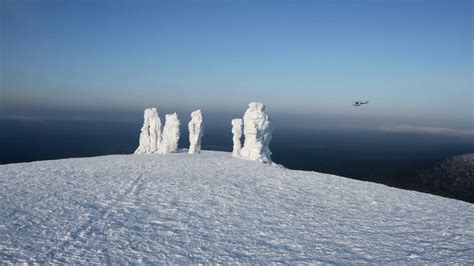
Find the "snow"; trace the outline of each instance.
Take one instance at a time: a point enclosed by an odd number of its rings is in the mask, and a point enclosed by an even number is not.
[[[167,114],[165,117],[165,124],[163,128],[163,134],[162,132],[163,139],[161,145],[159,146],[158,153],[162,154],[175,153],[178,151],[178,144],[180,136],[180,122],[176,113],[171,114]]]
[[[232,126],[233,142],[233,151],[232,153],[233,157],[240,157],[241,147],[242,147],[241,140],[242,134],[243,120],[241,119],[233,119],[231,122]]]
[[[240,156],[248,159],[266,163],[271,163],[271,152],[269,148],[269,144],[271,140],[272,128],[268,116],[265,112],[265,105],[260,102],[251,102],[243,117],[245,142],[240,152]]]
[[[343,264],[369,263],[374,264],[434,264],[474,264],[474,205],[464,202],[321,173],[290,170],[274,165],[233,158],[231,153],[202,151],[200,155],[191,155],[185,152],[163,155],[154,154],[120,155],[0,165],[0,262],[5,263],[130,263],[264,263],[302,263],[313,262]]]
[[[200,153],[201,149],[201,140],[204,132],[202,131],[204,130],[203,125],[203,119],[201,110],[197,110],[191,113],[191,119],[189,123],[188,122],[189,138],[190,144],[189,151],[187,151],[191,154]]]

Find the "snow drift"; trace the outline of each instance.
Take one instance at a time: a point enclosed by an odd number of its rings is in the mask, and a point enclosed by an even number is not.
[[[166,156],[120,155],[0,165],[0,259],[2,263],[79,264],[151,264],[162,263],[179,264],[202,263],[294,264],[309,263],[338,264],[472,264],[474,260],[474,204],[412,191],[401,190],[382,185],[313,172],[296,171],[248,160],[236,160],[231,153],[203,151],[197,156],[178,152]]]

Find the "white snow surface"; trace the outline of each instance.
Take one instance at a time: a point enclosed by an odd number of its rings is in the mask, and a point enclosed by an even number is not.
[[[233,158],[231,153],[202,151],[200,155],[191,155],[185,152],[163,155],[154,154],[120,155],[0,165],[0,259],[2,263],[34,262],[41,263],[201,263],[224,263],[228,262],[257,263],[296,263],[315,262],[345,264],[364,263],[386,264],[447,263],[474,264],[474,205],[464,202],[321,173],[290,170],[274,165]]]

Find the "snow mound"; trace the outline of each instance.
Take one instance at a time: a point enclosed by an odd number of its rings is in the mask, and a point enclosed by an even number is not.
[[[156,263],[289,263],[293,264],[312,262],[344,264],[366,263],[375,264],[444,264],[449,263],[472,264],[474,260],[474,205],[464,202],[412,191],[399,190],[382,185],[313,172],[296,171],[248,160],[236,160],[231,153],[203,151],[199,157],[184,152],[165,155],[149,154],[108,156],[4,165],[0,166],[0,258],[2,263],[36,262],[41,263],[104,263],[108,264],[137,263],[149,264]]]

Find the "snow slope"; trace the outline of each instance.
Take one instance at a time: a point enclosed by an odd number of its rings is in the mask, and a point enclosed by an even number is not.
[[[310,262],[337,263],[474,263],[474,205],[459,201],[421,193],[391,188],[382,185],[312,172],[296,171],[231,157],[230,153],[203,151],[199,156],[182,153],[163,155],[150,154],[136,155],[119,155],[4,165],[0,166],[0,262],[78,263],[91,262],[99,263],[206,262],[280,262],[287,263]]]

